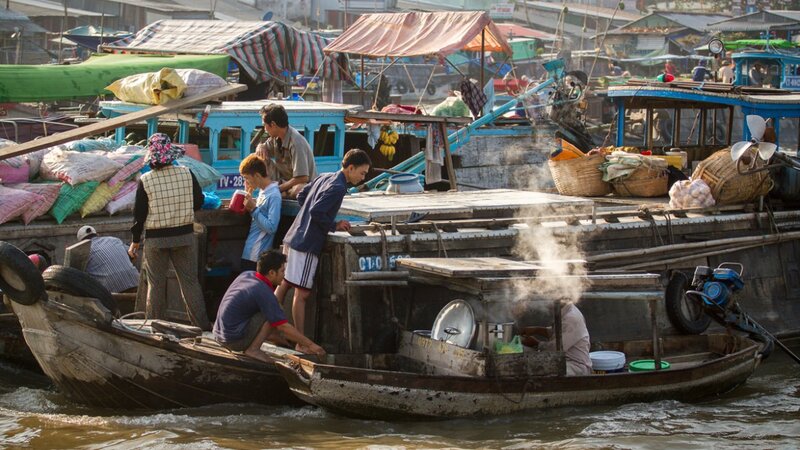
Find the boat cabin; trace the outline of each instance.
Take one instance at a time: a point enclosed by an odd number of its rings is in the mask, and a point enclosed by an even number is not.
[[[800,53],[779,53],[767,51],[745,51],[731,55],[735,65],[734,73],[735,73],[734,85],[739,86],[770,87],[796,91],[800,90]],[[752,80],[750,76],[751,70],[758,64],[762,68],[763,80],[759,84],[757,80]]]
[[[160,131],[172,134],[177,126],[177,143],[197,142],[199,153],[203,161],[218,170],[223,176],[217,187],[222,195],[229,196],[234,190],[242,188],[244,183],[237,169],[241,160],[252,152],[251,140],[263,126],[259,111],[264,105],[275,104],[283,105],[289,117],[289,124],[300,132],[308,141],[314,153],[318,172],[338,171],[344,151],[345,116],[349,110],[357,106],[316,102],[263,100],[243,102],[225,102],[189,108],[174,116],[148,119],[147,124],[147,136]],[[142,110],[148,106],[115,101],[101,102],[101,109],[108,118]],[[126,136],[126,127],[116,128],[115,137],[118,143],[123,144]]]
[[[714,86],[685,87],[678,83],[655,83],[642,80],[632,80],[626,85],[609,87],[607,95],[614,103],[618,112],[616,126],[611,130],[612,142],[618,147],[629,146],[659,154],[677,148],[688,153],[688,161],[700,161],[713,153],[738,141],[750,139],[750,134],[745,124],[745,116],[753,114],[772,120],[781,151],[796,151],[799,139],[800,95],[781,90],[745,89],[736,94],[730,93],[730,89]]]

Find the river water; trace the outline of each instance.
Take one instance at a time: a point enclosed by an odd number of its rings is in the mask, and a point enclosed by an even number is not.
[[[44,377],[6,365],[0,365],[0,446],[7,448],[159,449],[164,448],[194,449],[319,448],[499,448],[513,449],[548,447],[575,449],[582,448],[703,449],[710,448],[797,449],[800,445],[800,367],[779,351],[761,365],[747,384],[723,396],[692,404],[668,401],[588,408],[574,408],[504,417],[428,422],[386,422],[347,419],[310,406],[300,408],[228,405],[166,411],[155,414],[123,414],[74,405],[58,394]]]

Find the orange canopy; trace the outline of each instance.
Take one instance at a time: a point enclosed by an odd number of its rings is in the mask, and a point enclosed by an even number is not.
[[[445,56],[460,50],[481,51],[481,33],[484,31],[484,51],[501,52],[511,55],[512,51],[505,38],[485,11],[469,11],[467,12],[419,12],[364,14],[351,26],[324,49],[324,53],[347,53],[375,57],[403,57],[433,55]]]

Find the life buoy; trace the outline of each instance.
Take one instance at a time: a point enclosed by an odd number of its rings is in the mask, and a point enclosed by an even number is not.
[[[400,94],[404,94],[408,92],[408,87],[404,81],[397,81],[395,85],[396,91]]]
[[[703,308],[699,301],[687,297],[686,292],[689,288],[689,277],[684,272],[676,271],[671,274],[669,282],[665,291],[665,308],[671,324],[680,331],[687,334],[699,334],[705,331],[709,326],[712,320],[710,316],[704,312]]]
[[[47,268],[42,275],[45,285],[49,288],[54,288],[71,295],[95,298],[115,316],[119,316],[117,304],[110,291],[97,280],[87,273],[77,269],[70,267],[58,265],[54,265]]]
[[[14,302],[24,305],[32,305],[46,297],[46,290],[44,281],[40,272],[27,255],[15,246],[7,242],[0,241],[0,290]]]

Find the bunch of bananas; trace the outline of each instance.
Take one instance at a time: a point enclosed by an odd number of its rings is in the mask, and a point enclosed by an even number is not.
[[[389,128],[386,128],[381,131],[380,136],[380,152],[390,161],[392,161],[396,151],[394,144],[399,140],[399,134],[395,131]]]

